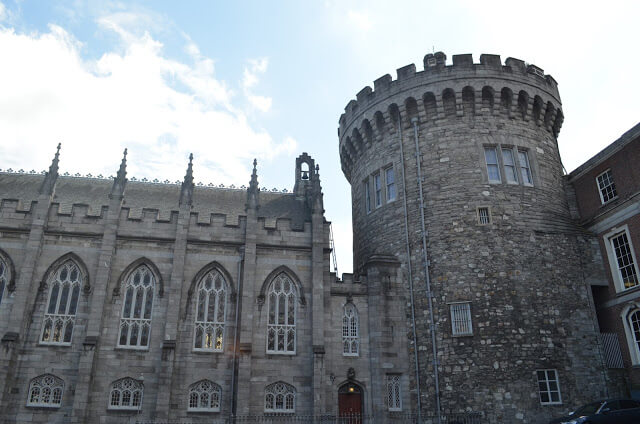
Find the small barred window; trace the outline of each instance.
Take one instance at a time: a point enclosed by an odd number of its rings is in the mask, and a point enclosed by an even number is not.
[[[347,303],[344,308],[342,329],[343,349],[343,356],[358,356],[359,352],[359,321],[357,309],[352,303]]]
[[[220,386],[208,380],[202,380],[190,386],[189,391],[189,401],[188,410],[190,411],[205,412],[220,412],[221,387]]]
[[[553,404],[561,404],[561,399],[558,376],[556,370],[539,370],[536,372],[537,376],[539,393],[540,403],[544,405]]]
[[[617,197],[617,193],[615,185],[612,176],[611,170],[609,169],[596,177],[602,205]]]
[[[127,279],[125,286],[125,293],[122,310],[122,316],[120,324],[120,332],[118,342],[118,347],[137,348],[147,348],[149,344],[151,325],[151,316],[153,301],[155,281],[155,277],[149,268],[145,265],[141,265],[133,271]]]
[[[268,317],[267,340],[267,353],[276,354],[294,354],[296,351],[296,309],[297,293],[296,286],[285,273],[280,273],[271,283],[268,290]]]
[[[402,411],[401,384],[401,375],[397,374],[387,374],[387,395],[388,411]]]
[[[80,284],[82,279],[82,275],[76,263],[70,260],[63,264],[57,269],[48,283],[50,288],[47,306],[44,317],[40,342],[43,344],[48,344],[67,345],[71,344],[72,337],[80,291]]]
[[[296,390],[293,386],[283,382],[277,382],[266,387],[265,392],[265,412],[288,413],[294,413],[295,411]]]
[[[479,207],[477,210],[478,219],[478,223],[481,225],[485,225],[490,224],[491,220],[490,219],[490,215],[489,208],[487,207]]]
[[[198,287],[198,299],[196,307],[195,332],[194,335],[194,349],[201,351],[223,352],[224,331],[226,316],[227,290],[227,284],[220,272],[213,270],[206,274],[203,278]]]
[[[63,380],[51,374],[45,374],[35,378],[30,382],[27,402],[27,406],[58,408],[61,406],[64,386]]]
[[[472,320],[469,303],[456,303],[450,305],[450,310],[452,326],[452,336],[466,336],[473,335]]]
[[[111,384],[108,409],[136,410],[140,410],[142,406],[143,384],[139,381],[128,377],[116,381]]]

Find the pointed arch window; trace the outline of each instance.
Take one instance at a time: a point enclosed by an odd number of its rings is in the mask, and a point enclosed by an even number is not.
[[[295,284],[291,280],[285,273],[280,273],[271,283],[267,292],[268,298],[268,316],[267,353],[276,354],[295,354],[296,350],[296,310],[297,292]]]
[[[278,382],[265,387],[265,412],[282,413],[295,413],[296,393],[295,387],[283,382]]]
[[[359,356],[359,318],[357,309],[353,303],[348,303],[344,306],[342,330],[343,350],[343,356]]]
[[[2,301],[4,293],[5,288],[8,284],[10,276],[9,277],[9,272],[8,265],[0,255],[0,306],[2,303]]]
[[[30,382],[27,402],[27,406],[54,408],[59,408],[61,405],[64,387],[64,383],[63,380],[51,374],[45,374],[35,378]]]
[[[128,377],[112,382],[110,390],[108,409],[133,410],[140,410],[142,406],[142,400],[144,387],[142,382]]]
[[[125,284],[124,296],[118,342],[118,346],[127,348],[138,349],[144,349],[148,348],[149,344],[151,325],[151,317],[154,293],[155,281],[155,276],[146,265],[141,265],[134,270],[128,277]]]
[[[228,294],[227,283],[221,273],[216,270],[212,270],[203,277],[198,287],[198,295],[197,299],[194,338],[194,350],[201,351],[222,352],[224,341],[224,331],[226,316],[227,292]]]
[[[221,387],[209,380],[202,380],[190,386],[189,391],[189,401],[188,410],[196,412],[220,412]]]
[[[70,260],[63,263],[52,275],[48,283],[49,287],[49,295],[44,317],[40,341],[41,344],[65,345],[71,344],[79,297],[82,278],[81,272],[77,264],[74,261]]]

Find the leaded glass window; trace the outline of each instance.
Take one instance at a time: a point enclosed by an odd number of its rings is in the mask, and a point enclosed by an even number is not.
[[[9,278],[9,272],[7,264],[5,262],[1,256],[0,258],[0,305],[1,305],[5,287],[8,285]]]
[[[280,273],[271,283],[267,292],[268,300],[268,316],[267,353],[280,354],[295,354],[296,348],[296,309],[297,293],[296,286],[285,273]]]
[[[401,385],[401,375],[397,374],[387,374],[387,402],[389,411],[398,411],[402,410]]]
[[[142,382],[128,377],[112,382],[110,390],[108,409],[140,410],[142,406],[142,400],[144,387]]]
[[[61,405],[64,387],[64,383],[62,379],[50,374],[45,374],[35,378],[30,382],[27,402],[27,406],[45,407],[52,408],[59,408]]]
[[[220,412],[221,387],[220,386],[208,380],[202,380],[190,386],[189,391],[189,401],[188,410],[190,411],[207,412]]]
[[[196,308],[195,328],[194,337],[194,350],[219,352],[223,351],[224,330],[226,317],[227,289],[227,283],[219,271],[212,270],[203,277],[198,287],[198,294]]]
[[[343,351],[343,356],[358,356],[359,352],[359,319],[356,307],[351,303],[347,303],[344,308],[342,329]]]
[[[265,392],[265,412],[290,413],[295,413],[295,406],[296,390],[293,386],[283,382],[277,382],[266,387]]]
[[[155,281],[155,277],[149,268],[145,265],[142,265],[137,268],[129,275],[125,284],[124,297],[118,342],[118,346],[130,348],[148,348],[149,344],[151,324],[151,317],[154,293]]]
[[[77,265],[74,261],[70,260],[63,263],[53,274],[48,283],[49,287],[49,295],[44,317],[40,341],[43,344],[48,344],[67,345],[71,344],[77,309],[79,298],[82,275]]]

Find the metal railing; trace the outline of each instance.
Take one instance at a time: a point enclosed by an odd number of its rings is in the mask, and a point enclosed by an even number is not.
[[[417,413],[391,413],[384,417],[376,417],[372,415],[356,414],[328,415],[307,415],[285,414],[251,415],[240,415],[233,417],[208,418],[204,420],[207,424],[278,424],[301,423],[324,424],[366,424],[381,423],[398,424],[402,423],[413,424],[437,424],[437,417],[421,414],[421,422],[418,422]],[[466,413],[442,415],[442,424],[483,424],[482,414],[475,412]],[[203,421],[194,419],[194,421],[136,421],[135,424],[195,424]]]
[[[622,357],[621,350],[618,337],[616,333],[601,333],[601,337],[606,363],[608,368],[624,368],[623,358]]]

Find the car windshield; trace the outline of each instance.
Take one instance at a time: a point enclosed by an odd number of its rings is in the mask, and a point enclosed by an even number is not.
[[[574,412],[574,415],[591,415],[596,413],[603,403],[604,402],[593,402],[595,403],[588,404],[578,409]]]

